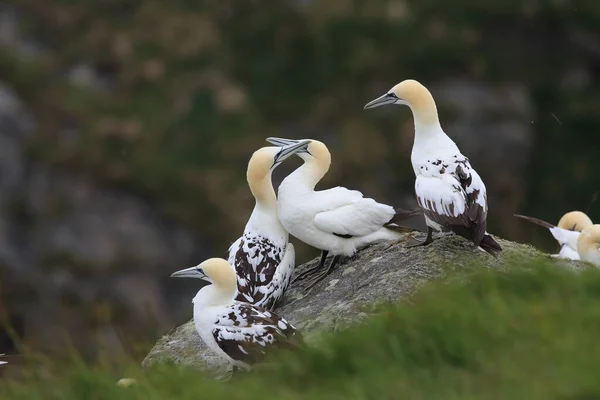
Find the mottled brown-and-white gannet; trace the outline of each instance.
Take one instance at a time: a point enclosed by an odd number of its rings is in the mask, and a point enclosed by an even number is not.
[[[517,214],[515,216],[549,229],[550,232],[557,241],[561,247],[559,253],[551,255],[554,257],[576,260],[581,260],[577,244],[580,233],[583,229],[593,225],[591,219],[584,213],[580,211],[573,211],[565,214],[559,221],[557,226],[551,224],[547,222],[533,217]]]
[[[391,104],[408,105],[413,113],[415,132],[414,142],[411,154],[411,161],[416,178],[415,187],[417,200],[424,213],[427,226],[427,236],[424,241],[412,246],[427,245],[433,241],[432,234],[434,229],[438,231],[449,230],[469,240],[489,253],[495,255],[502,251],[501,247],[486,231],[486,220],[488,210],[486,188],[480,177],[470,164],[468,158],[462,155],[456,144],[446,134],[441,127],[435,102],[429,90],[416,80],[405,80],[392,88],[384,95],[366,104],[365,109]]]
[[[580,256],[581,260],[589,262],[600,267],[600,225],[597,224],[588,226],[582,230],[577,240],[577,249]]]
[[[207,281],[210,285],[203,287],[193,299],[193,317],[196,329],[202,339],[210,349],[232,363],[234,367],[249,369],[252,364],[262,361],[269,351],[279,348],[295,349],[302,344],[301,334],[286,320],[265,308],[233,300],[236,289],[236,275],[233,267],[226,260],[219,258],[211,258],[196,266],[175,272],[170,276],[178,278],[197,278]]]
[[[318,265],[306,271],[303,275],[310,274],[320,269],[324,270],[314,278],[307,287],[308,290],[330,273],[341,255],[351,256],[360,248],[381,241],[401,238],[401,233],[412,230],[398,226],[396,222],[414,214],[413,212],[397,211],[391,206],[379,203],[370,198],[364,198],[360,191],[350,190],[340,186],[325,190],[315,191],[315,186],[328,171],[331,163],[331,155],[326,145],[319,141],[310,139],[303,139],[310,142],[305,146],[297,148],[296,153],[305,162],[284,179],[278,188],[278,217],[284,228],[292,235],[304,242],[322,251],[321,259]],[[300,141],[281,138],[268,138],[267,141],[275,145],[286,146]],[[323,269],[328,253],[335,255],[328,268]]]
[[[235,267],[237,278],[237,287],[236,300],[254,304],[271,310],[276,306],[291,283],[295,262],[295,253],[293,244],[289,242],[289,235],[279,221],[277,215],[277,199],[272,184],[271,178],[273,170],[287,158],[294,153],[297,148],[303,146],[302,142],[283,147],[264,147],[256,151],[252,156],[248,164],[247,173],[247,180],[251,191],[255,199],[255,206],[245,228],[242,236],[233,243],[229,249],[228,261]]]

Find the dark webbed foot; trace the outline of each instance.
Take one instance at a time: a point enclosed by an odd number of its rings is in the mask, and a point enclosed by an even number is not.
[[[398,245],[411,239],[414,238],[414,234],[412,232],[404,237],[400,238],[396,240],[393,240],[391,244],[383,250],[385,251],[389,249],[394,246]]]
[[[321,259],[317,265],[308,269],[304,271],[293,279],[292,283],[294,283],[305,279],[313,274],[324,266],[328,253],[328,251],[322,251]]]
[[[326,277],[332,272],[340,257],[339,255],[336,255],[332,260],[328,268],[319,274],[312,280],[311,280],[306,288],[307,292],[309,290]]]
[[[427,235],[424,241],[411,245],[406,246],[407,248],[411,248],[423,246],[426,246],[430,244],[434,241],[433,236],[432,237],[433,232],[432,228],[428,227],[427,230]]]

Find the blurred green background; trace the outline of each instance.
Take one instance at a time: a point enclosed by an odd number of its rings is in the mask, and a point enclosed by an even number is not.
[[[515,211],[555,222],[568,210],[588,211],[593,221],[600,219],[600,204],[591,201],[600,187],[598,150],[600,122],[600,1],[529,1],[335,0],[253,1],[12,0],[0,2],[0,318],[11,321],[26,344],[49,352],[69,341],[91,358],[107,345],[115,352],[143,354],[159,335],[191,317],[191,299],[198,286],[193,282],[170,282],[170,272],[222,254],[241,233],[254,203],[245,181],[246,161],[268,136],[320,139],[330,147],[334,163],[319,188],[341,185],[360,190],[367,196],[400,207],[416,206],[410,157],[414,122],[408,107],[362,111],[363,105],[405,78],[418,79],[431,90],[438,103],[442,125],[485,180],[489,195],[489,232],[516,241],[529,242],[551,253],[558,250],[548,231],[513,218]],[[297,266],[318,253],[297,241]],[[275,171],[275,184],[301,162],[293,158]],[[412,226],[423,229],[423,223],[417,219]]]

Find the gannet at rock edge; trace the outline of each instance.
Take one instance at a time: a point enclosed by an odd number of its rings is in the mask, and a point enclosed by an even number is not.
[[[581,231],[577,240],[577,249],[581,260],[588,262],[600,267],[600,225],[596,224],[594,225],[588,226]]]
[[[272,310],[281,299],[292,280],[295,262],[295,253],[293,244],[288,241],[289,237],[288,233],[280,223],[277,217],[277,199],[271,181],[272,171],[294,152],[302,143],[295,143],[289,146],[281,147],[264,147],[256,151],[252,156],[248,164],[247,173],[247,180],[251,191],[255,199],[255,206],[247,223],[242,236],[231,245],[228,252],[228,262],[235,267],[237,278],[237,290],[235,299],[257,305]]]
[[[592,221],[585,213],[578,211],[573,211],[565,214],[559,221],[557,226],[551,224],[545,221],[536,218],[518,214],[514,214],[515,216],[549,229],[554,238],[556,239],[561,247],[559,253],[551,255],[554,257],[576,260],[580,260],[580,256],[577,249],[577,241],[581,231],[589,226],[593,225]]]
[[[414,142],[411,154],[411,161],[416,178],[415,187],[417,200],[424,213],[427,226],[427,235],[426,240],[416,245],[427,245],[433,241],[432,234],[434,229],[438,231],[449,230],[469,240],[492,255],[496,255],[502,250],[500,246],[486,231],[486,220],[488,210],[486,188],[478,174],[471,166],[468,158],[462,155],[456,144],[448,137],[441,127],[435,102],[430,92],[421,84],[414,80],[405,80],[392,88],[384,95],[366,104],[364,109],[390,104],[408,105],[413,113],[415,132]]]
[[[413,230],[400,227],[395,223],[415,213],[395,210],[392,206],[379,203],[370,198],[364,198],[362,192],[338,186],[327,190],[314,191],[315,186],[330,169],[331,155],[325,144],[317,140],[305,139],[301,141],[310,141],[306,146],[297,148],[297,154],[305,162],[284,179],[278,188],[278,217],[283,226],[290,234],[304,242],[322,251],[321,260],[317,266],[308,270],[306,274],[323,269],[312,281],[307,287],[308,290],[330,273],[342,255],[351,256],[360,248],[381,241],[401,238],[401,233]],[[286,146],[299,141],[283,138],[268,138],[267,141],[273,144]],[[335,255],[328,268],[324,269],[324,263],[329,253]]]
[[[295,349],[302,344],[302,336],[289,322],[265,308],[233,300],[236,289],[236,275],[233,267],[226,260],[219,258],[211,258],[196,266],[175,272],[170,276],[177,278],[197,278],[207,281],[210,285],[203,287],[193,299],[193,317],[196,329],[202,339],[210,349],[230,362],[233,366],[248,369],[254,364],[263,360],[269,351],[279,348]]]

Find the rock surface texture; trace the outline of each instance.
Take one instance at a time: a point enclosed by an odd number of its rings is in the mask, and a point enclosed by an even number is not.
[[[362,250],[352,257],[343,259],[333,272],[307,293],[299,282],[288,291],[283,303],[276,311],[294,324],[302,333],[308,344],[316,333],[326,330],[337,330],[359,321],[369,315],[369,309],[376,304],[395,301],[409,297],[421,284],[441,276],[447,271],[465,269],[477,264],[484,268],[500,269],[517,259],[529,259],[550,256],[536,250],[531,246],[498,239],[504,250],[500,258],[495,258],[480,250],[476,249],[468,242],[452,234],[446,234],[427,247],[407,248],[405,243],[410,240],[410,235],[398,242],[386,242]],[[161,338],[143,362],[144,367],[164,361],[184,364],[202,369],[213,369],[219,374],[227,372],[228,365],[206,348],[195,331],[194,324],[190,321]],[[568,267],[577,268],[578,262],[552,259]],[[315,264],[319,259],[315,259],[298,267],[296,273]]]

